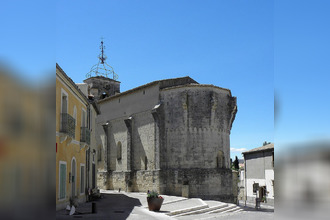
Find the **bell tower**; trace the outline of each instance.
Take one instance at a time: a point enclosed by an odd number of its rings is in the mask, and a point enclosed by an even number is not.
[[[95,101],[120,93],[120,82],[116,80],[118,79],[118,75],[114,72],[113,67],[106,63],[107,57],[105,54],[105,48],[104,43],[102,38],[100,47],[101,51],[98,57],[98,63],[92,66],[91,70],[86,74],[86,78],[84,81],[88,86],[88,96],[93,97]]]

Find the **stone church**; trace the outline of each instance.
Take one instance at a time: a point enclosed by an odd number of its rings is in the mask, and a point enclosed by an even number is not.
[[[232,97],[231,90],[211,85],[200,84],[191,78],[187,77],[161,80],[152,82],[124,92],[120,92],[120,82],[103,76],[88,77],[84,82],[88,85],[89,94],[97,101],[101,113],[97,119],[97,128],[96,132],[99,143],[100,160],[98,170],[98,187],[108,189],[141,192],[146,192],[150,190],[155,190],[162,194],[193,197],[218,200],[228,202],[234,202],[232,179],[232,172],[230,168],[230,132],[237,110],[236,97]]]

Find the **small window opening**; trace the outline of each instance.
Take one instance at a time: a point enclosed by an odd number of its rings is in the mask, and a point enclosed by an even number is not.
[[[145,170],[147,170],[148,160],[147,156],[145,156]]]
[[[122,146],[121,142],[118,142],[117,147],[117,160],[121,160],[122,158]]]

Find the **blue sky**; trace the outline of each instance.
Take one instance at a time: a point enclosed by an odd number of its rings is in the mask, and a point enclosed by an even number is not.
[[[275,92],[278,112],[275,115],[275,149],[285,149],[293,144],[299,143],[321,141],[330,141],[330,92],[329,88],[330,78],[330,64],[329,60],[330,42],[330,31],[329,26],[330,16],[329,12],[330,6],[330,1],[323,0],[313,1],[300,1],[296,0],[289,3],[286,1],[275,1],[275,17],[274,27],[275,39],[274,43],[275,71],[274,78]]]
[[[238,111],[231,135],[231,147],[237,149],[248,149],[261,146],[264,140],[273,141],[273,80],[273,57],[274,53],[273,42],[273,3],[264,1],[260,1],[253,3],[245,1],[109,1],[77,2],[58,1],[57,6],[56,33],[56,60],[75,82],[82,82],[86,74],[97,61],[99,50],[100,38],[104,37],[108,62],[119,76],[122,92],[155,80],[184,76],[189,76],[200,83],[209,84],[231,89],[233,95],[238,97]],[[240,157],[240,151],[232,152]]]
[[[92,66],[97,63],[100,40],[103,36],[108,62],[119,76],[122,92],[155,80],[184,76],[189,76],[202,84],[211,84],[230,89],[237,98],[238,112],[232,128],[231,139],[232,157],[241,155],[240,150],[249,149],[261,146],[264,141],[276,142],[275,149],[282,148],[288,143],[302,140],[326,139],[329,133],[329,69],[329,1],[283,1],[246,0],[170,1],[83,1],[48,1],[34,0],[29,2],[23,1],[5,1],[0,10],[0,22],[3,29],[0,54],[0,61],[13,67],[19,72],[18,76],[27,83],[41,82],[37,79],[47,77],[54,69],[55,60],[75,82],[82,82]],[[277,111],[274,130],[274,89],[277,101]]]

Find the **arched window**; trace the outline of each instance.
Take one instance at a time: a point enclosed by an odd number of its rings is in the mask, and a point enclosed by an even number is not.
[[[122,156],[122,145],[120,141],[117,143],[117,160],[121,160]]]

